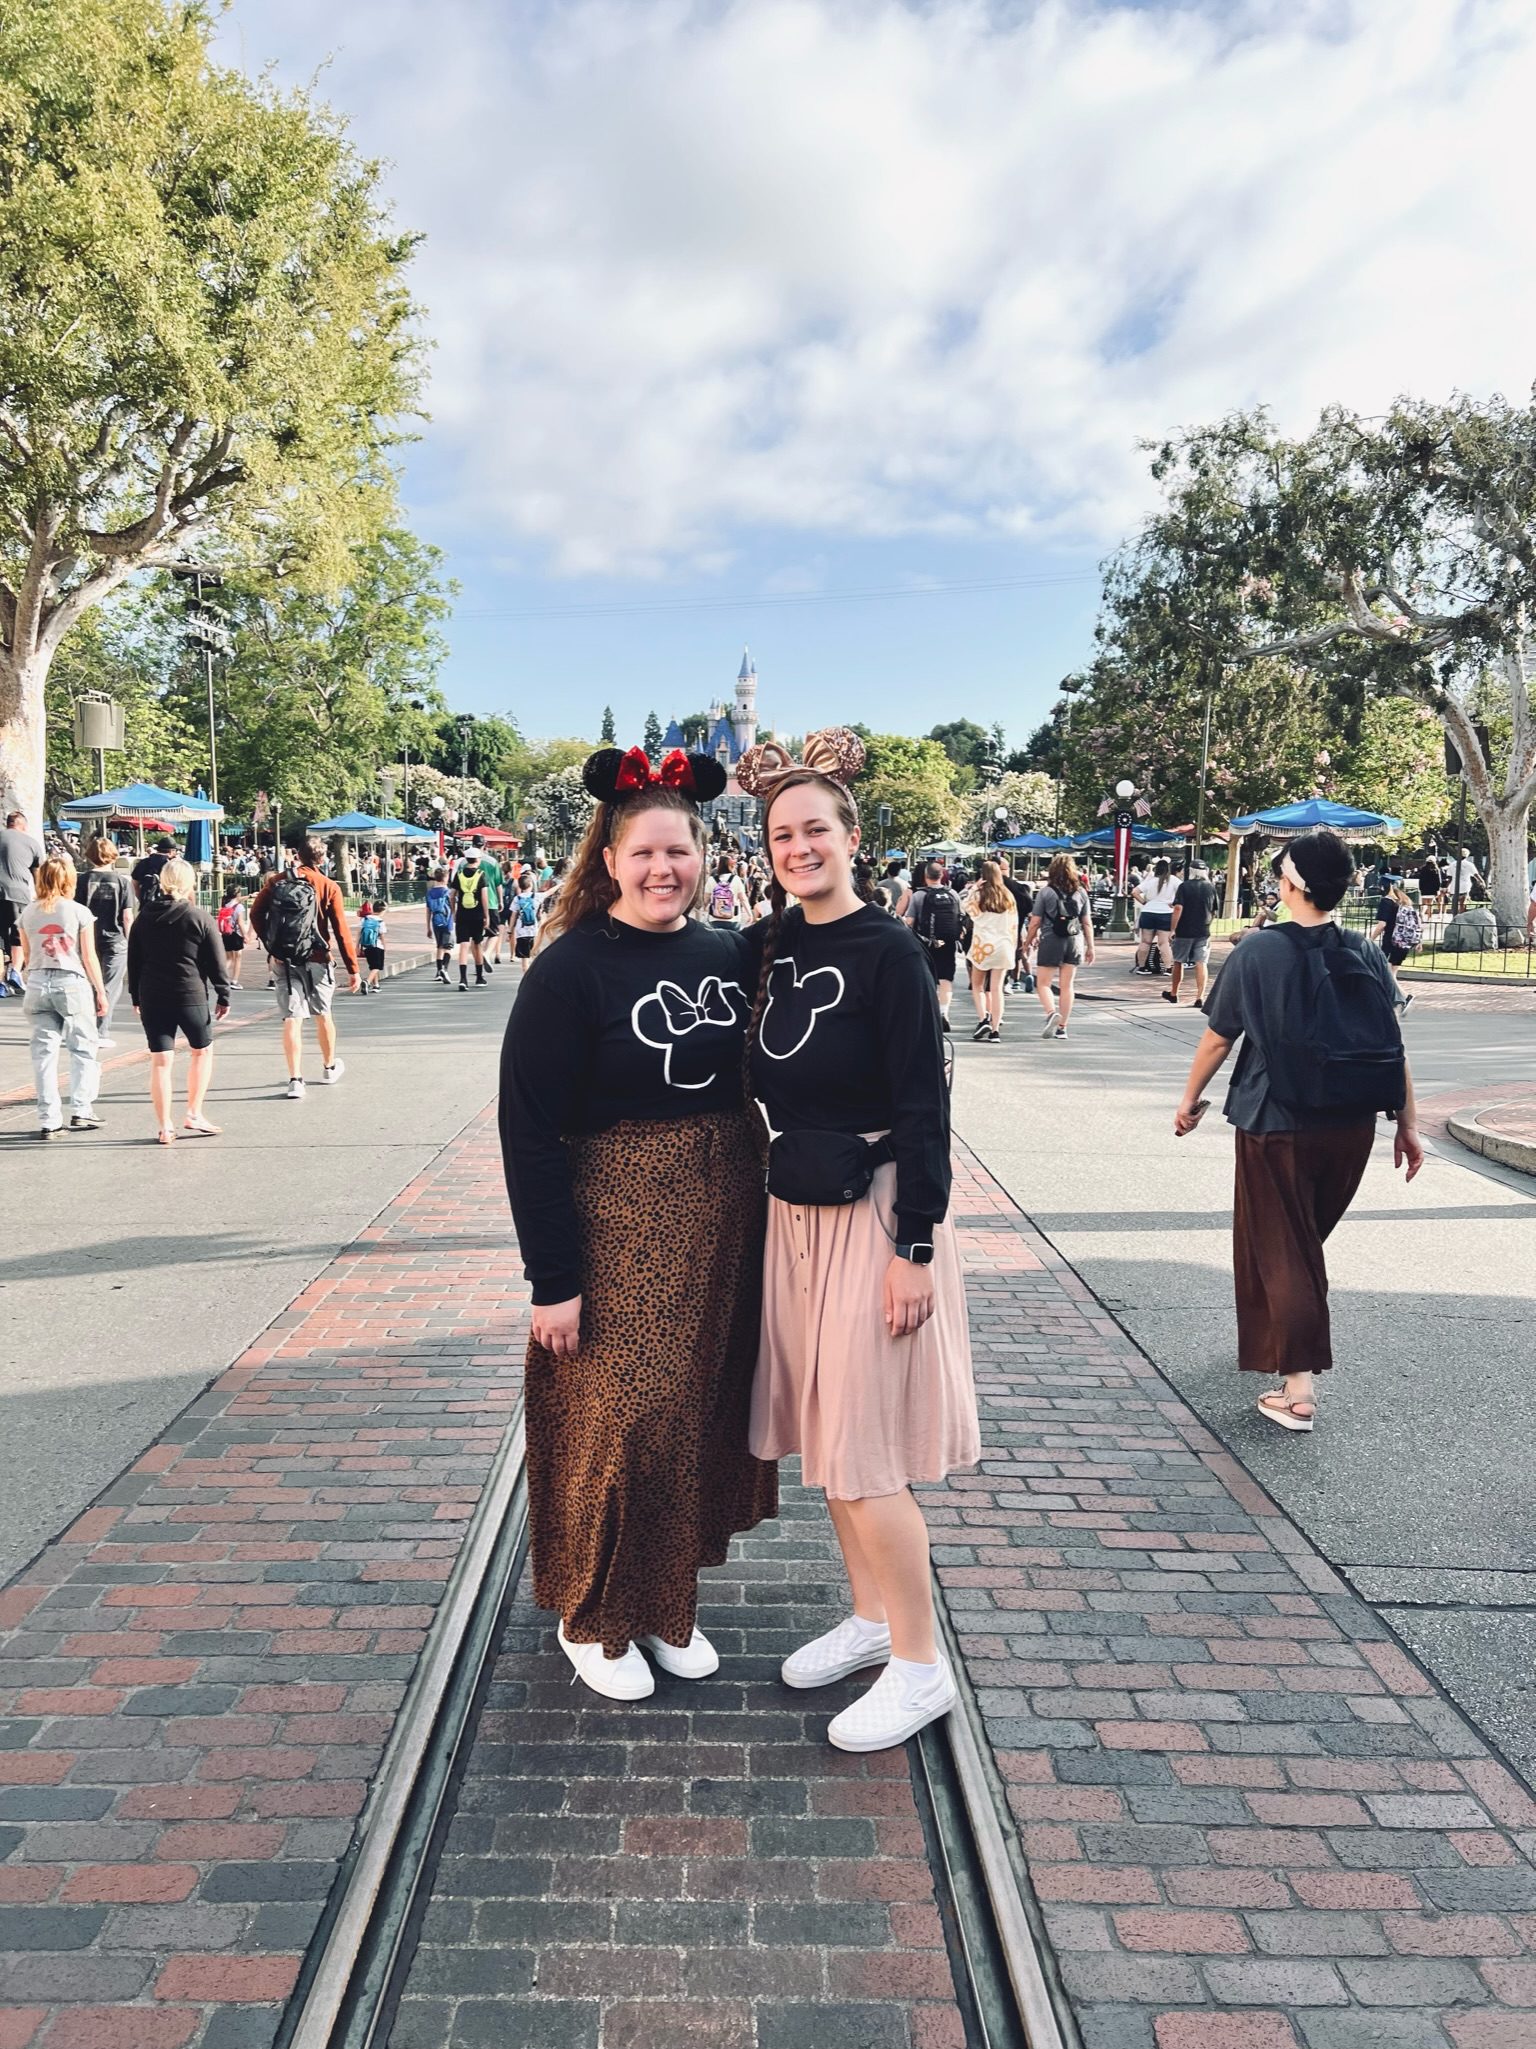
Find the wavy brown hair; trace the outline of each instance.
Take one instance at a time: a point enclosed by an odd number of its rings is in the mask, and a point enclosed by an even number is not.
[[[636,815],[650,811],[672,811],[687,819],[692,842],[702,857],[708,847],[703,823],[694,804],[678,792],[664,787],[651,787],[611,803],[599,802],[546,918],[544,939],[552,941],[590,917],[606,915],[620,896],[619,886],[609,873],[603,857],[605,849],[618,846]],[[698,886],[686,910],[690,913],[700,906],[705,892],[707,862],[701,860]]]
[[[747,1055],[755,1043],[766,1003],[769,981],[780,941],[788,895],[779,881],[768,841],[772,805],[788,790],[805,785],[816,785],[831,795],[838,820],[849,834],[858,829],[860,822],[858,807],[850,791],[843,784],[818,772],[801,769],[787,774],[775,784],[763,801],[762,838],[771,869],[768,890],[771,913],[766,922],[758,983],[746,1036]],[[860,878],[855,868],[855,885],[865,902],[873,901],[873,886],[867,876]]]
[[[1077,891],[1081,886],[1081,874],[1073,857],[1066,853],[1058,853],[1051,860],[1048,871],[1048,884],[1059,894],[1066,894]]]

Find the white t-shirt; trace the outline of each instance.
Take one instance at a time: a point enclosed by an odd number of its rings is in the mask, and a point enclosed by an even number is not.
[[[1453,888],[1457,893],[1466,894],[1470,891],[1477,872],[1475,861],[1467,857],[1455,862]]]
[[[35,900],[22,910],[19,923],[29,942],[31,966],[36,969],[87,975],[80,947],[80,932],[95,926],[95,914],[71,897],[44,904]]]
[[[1137,899],[1145,910],[1157,912],[1169,912],[1173,909],[1179,883],[1179,878],[1171,874],[1160,883],[1149,877],[1136,892]]]

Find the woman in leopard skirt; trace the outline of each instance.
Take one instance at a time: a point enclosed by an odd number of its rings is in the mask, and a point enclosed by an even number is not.
[[[724,1560],[732,1535],[777,1512],[777,1467],[748,1453],[747,1428],[759,1333],[764,1210],[760,1145],[743,1103],[742,1052],[748,1011],[741,936],[690,919],[704,892],[705,842],[696,804],[724,787],[718,762],[674,751],[655,769],[640,749],[596,753],[584,772],[599,805],[518,994],[503,1046],[499,1119],[507,1184],[533,1298],[533,1331],[524,1378],[535,1599],[561,1616],[558,1639],[582,1680],[611,1699],[642,1699],[656,1683],[641,1646],[666,1673],[696,1679],[717,1670],[718,1656],[696,1625],[698,1570]]]

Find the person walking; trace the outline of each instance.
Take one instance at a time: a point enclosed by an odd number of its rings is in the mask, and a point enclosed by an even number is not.
[[[1133,973],[1146,974],[1172,969],[1171,937],[1172,913],[1178,887],[1168,859],[1158,859],[1149,877],[1145,876],[1133,891],[1134,900],[1141,906],[1138,922],[1138,940]],[[1151,961],[1155,952],[1159,965],[1155,971]]]
[[[383,905],[365,901],[360,904],[358,941],[367,973],[362,985],[362,994],[377,994],[385,961],[384,939],[387,933],[387,925],[383,915]]]
[[[1208,965],[1213,921],[1217,904],[1217,892],[1209,878],[1203,861],[1193,861],[1189,875],[1178,882],[1173,899],[1170,928],[1172,962],[1170,988],[1162,993],[1165,1000],[1177,1005],[1185,967],[1192,967],[1195,985],[1195,1009],[1203,1009],[1208,985]]]
[[[265,883],[250,907],[251,925],[271,958],[282,1020],[282,1043],[288,1071],[285,1099],[303,1101],[305,1085],[302,1072],[303,1018],[312,1016],[323,1061],[321,1083],[334,1086],[346,1071],[339,1056],[332,1007],[336,980],[331,947],[332,940],[348,974],[351,994],[360,987],[360,971],[340,887],[320,869],[325,850],[314,839],[304,839],[284,868]]]
[[[942,863],[931,858],[923,864],[920,886],[911,891],[906,920],[921,944],[935,983],[942,1032],[950,1033],[950,1012],[957,961],[957,950],[961,928],[961,904],[955,893],[944,883]]]
[[[781,1670],[789,1687],[812,1689],[874,1666],[882,1668],[866,1692],[829,1722],[832,1745],[855,1753],[894,1747],[950,1711],[959,1696],[935,1634],[928,1531],[911,1487],[977,1462],[980,1444],[960,1255],[949,1211],[951,1166],[944,1050],[932,973],[912,932],[857,894],[851,874],[860,839],[859,813],[848,787],[865,757],[858,735],[835,728],[809,737],[799,764],[775,741],[748,749],[736,768],[740,787],[763,800],[763,835],[773,863],[772,916],[744,935],[757,972],[749,1033],[751,1085],[771,1128],[762,1338],[752,1403],[751,1451],[767,1461],[799,1453],[805,1483],[824,1489],[848,1580],[852,1610],[835,1628],[791,1653]]]
[[[748,1416],[759,1335],[764,1206],[760,1145],[743,1097],[744,940],[692,918],[705,893],[705,836],[697,805],[722,791],[726,773],[714,758],[673,751],[654,769],[641,749],[602,749],[588,759],[583,777],[597,805],[509,1017],[501,1058],[499,1125],[507,1188],[533,1303],[524,1392],[535,1601],[560,1616],[556,1639],[586,1686],[614,1700],[645,1698],[656,1685],[644,1651],[669,1675],[696,1680],[718,1669],[718,1655],[696,1625],[698,1572],[725,1559],[732,1536],[777,1513],[777,1469],[748,1452]]]
[[[0,996],[20,997],[25,993],[21,970],[23,948],[20,921],[24,908],[35,899],[34,874],[47,856],[42,842],[30,830],[26,813],[13,809],[0,832]]]
[[[90,840],[85,850],[89,868],[77,878],[75,898],[90,910],[95,921],[93,934],[108,1005],[98,1024],[98,1050],[110,1050],[116,1045],[111,1035],[116,1006],[125,981],[128,934],[134,919],[133,897],[128,877],[116,868],[117,849],[111,840],[102,835]]]
[[[64,1125],[58,1078],[58,1059],[61,1043],[69,1055],[70,1129],[89,1130],[102,1124],[93,1107],[100,1084],[97,1020],[107,1012],[107,998],[94,942],[94,915],[75,899],[76,871],[67,855],[44,855],[35,872],[34,894],[19,912],[18,933],[25,983],[22,1007],[31,1024],[30,1044],[41,1140],[51,1140]]]
[[[1046,884],[1036,893],[1028,928],[1028,945],[1036,950],[1037,993],[1046,1021],[1041,1036],[1047,1039],[1066,1039],[1073,1007],[1075,976],[1079,966],[1095,962],[1095,948],[1090,899],[1072,855],[1060,852],[1050,862]]]
[[[240,880],[226,884],[216,922],[228,965],[231,990],[240,987],[240,973],[249,927],[249,917]]]
[[[979,1019],[972,1038],[980,1043],[998,1043],[1004,1008],[1003,982],[1012,972],[1018,949],[1018,913],[1015,899],[1005,885],[1000,864],[993,859],[983,859],[978,880],[964,901],[973,923],[967,953],[973,998]]]
[[[515,961],[524,973],[533,954],[537,933],[538,910],[535,880],[531,869],[525,867],[515,886],[510,913]]]
[[[1423,926],[1421,914],[1400,881],[1387,875],[1376,907],[1376,916],[1369,936],[1383,951],[1391,968],[1400,1011],[1405,1013],[1414,1000],[1412,993],[1404,993],[1396,975],[1397,968],[1404,964],[1421,943]]]
[[[435,951],[435,981],[444,986],[449,985],[449,966],[451,961],[454,932],[453,900],[447,885],[447,870],[441,865],[432,871],[432,877],[425,895],[425,908],[429,943]]]
[[[157,887],[160,873],[170,860],[177,857],[178,849],[173,838],[162,836],[154,842],[151,851],[140,859],[132,868],[130,878],[137,902],[142,904],[147,894],[152,896]]]
[[[736,873],[735,864],[730,855],[720,855],[715,863],[713,877],[709,885],[705,908],[707,923],[715,930],[737,931],[743,922],[747,907],[746,893]]]
[[[476,986],[484,986],[486,979],[484,949],[489,919],[489,886],[476,852],[472,848],[464,857],[454,874],[450,886],[455,914],[455,933],[458,943],[459,987],[462,992],[468,988],[468,963],[473,957]]]
[[[477,858],[480,871],[485,878],[487,891],[486,914],[486,938],[483,950],[486,975],[490,975],[501,959],[502,929],[502,897],[504,873],[499,861],[486,850],[483,836],[474,835],[470,844]]]
[[[1311,1432],[1317,1413],[1315,1377],[1333,1369],[1324,1245],[1358,1190],[1371,1152],[1378,1113],[1396,1117],[1393,1159],[1411,1182],[1423,1163],[1412,1078],[1403,1048],[1391,968],[1375,944],[1331,920],[1353,877],[1353,858],[1340,836],[1322,829],[1297,837],[1274,865],[1288,922],[1250,934],[1229,958],[1207,1000],[1206,1022],[1173,1123],[1177,1137],[1195,1132],[1207,1107],[1204,1092],[1239,1039],[1241,1047],[1226,1095],[1225,1114],[1236,1130],[1233,1257],[1240,1371],[1280,1378],[1282,1386],[1258,1396],[1258,1409],[1269,1421],[1291,1432]]]
[[[188,1137],[218,1136],[220,1128],[204,1118],[203,1107],[212,1073],[213,1023],[228,1015],[232,987],[226,954],[216,920],[195,903],[197,876],[191,864],[175,858],[158,870],[157,886],[142,903],[129,935],[127,968],[130,999],[142,1026],[149,1051],[150,1091],[160,1145],[175,1143],[173,1067],[177,1034],[184,1036],[189,1050],[185,1114],[180,1135]]]

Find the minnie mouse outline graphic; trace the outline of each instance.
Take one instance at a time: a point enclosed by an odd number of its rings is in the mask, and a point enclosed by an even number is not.
[[[713,1072],[701,1081],[673,1081],[672,1058],[675,1043],[705,1024],[727,1029],[746,1018],[747,1006],[744,992],[739,984],[711,975],[702,979],[696,998],[675,982],[664,980],[634,1003],[631,1015],[632,1029],[640,1042],[664,1053],[663,1078],[668,1086],[683,1089],[700,1089],[710,1087],[717,1077]],[[659,1028],[667,1034],[656,1038],[642,1028],[642,1017],[653,1004],[659,1013]]]
[[[842,971],[831,965],[810,970],[802,979],[793,956],[782,956],[774,961],[769,978],[769,992],[758,1030],[758,1046],[767,1057],[779,1060],[791,1058],[803,1048],[813,1034],[817,1018],[840,1003],[845,992],[845,983]],[[778,987],[786,969],[789,976],[788,993],[783,1000],[786,1009],[792,998],[800,997],[815,984],[823,984],[830,992],[823,1001],[817,1001],[814,992],[809,997],[809,1014],[795,1043],[780,1052],[769,1044],[770,1022],[776,1003],[780,1002]],[[798,1021],[798,1009],[796,1005],[796,1015],[791,1021],[790,1030]]]

